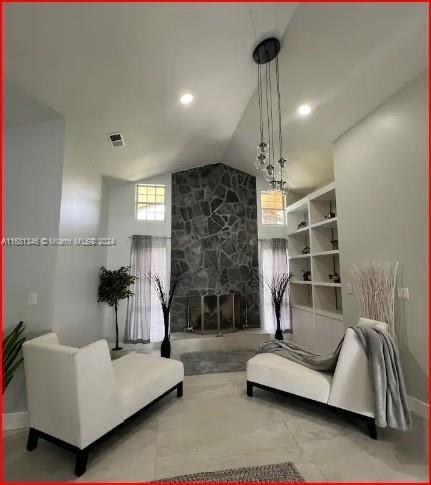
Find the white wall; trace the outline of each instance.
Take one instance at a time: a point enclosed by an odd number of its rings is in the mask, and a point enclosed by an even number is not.
[[[62,342],[72,345],[84,345],[102,337],[103,305],[97,302],[97,291],[100,267],[106,264],[107,247],[80,247],[79,246],[58,247],[58,253],[55,286],[54,313],[54,328]],[[97,237],[106,235],[107,221],[107,212],[102,206],[104,195],[104,188],[102,178],[94,168],[92,160],[81,151],[78,135],[73,124],[68,121],[66,125],[66,135],[60,222],[60,237]]]
[[[3,196],[4,237],[57,237],[59,233],[59,223],[65,128],[64,119],[54,120],[6,129],[4,133]],[[52,328],[57,247],[36,247],[4,247],[3,294],[3,328],[5,333],[22,319],[27,327],[26,335],[31,336]],[[5,394],[4,408],[5,412],[20,411],[26,408],[22,369],[19,370]],[[38,300],[36,306],[28,306],[27,299],[29,291],[37,293]]]
[[[397,300],[397,317],[403,333],[399,336],[402,360],[409,394],[423,401],[427,401],[428,366],[427,271],[427,108],[427,72],[406,86],[337,140],[334,144],[334,164],[336,180],[340,246],[342,250],[340,260],[343,285],[343,303],[346,326],[357,322],[358,312],[354,295],[346,293],[345,288],[349,278],[346,267],[351,263],[360,263],[365,260],[387,260],[401,262],[398,286],[410,288],[410,301]]]
[[[130,253],[131,243],[130,236],[135,234],[140,235],[171,237],[171,174],[168,173],[160,176],[131,183],[123,183],[116,185],[111,185],[109,189],[108,235],[116,240],[116,245],[107,249],[107,268],[113,269],[130,265]],[[140,221],[135,218],[135,189],[136,183],[162,184],[166,186],[166,216],[165,221],[156,222]],[[114,338],[114,328],[113,309],[105,306],[105,313],[103,335],[110,340]],[[124,334],[127,303],[123,300],[119,307],[119,336],[122,341]]]

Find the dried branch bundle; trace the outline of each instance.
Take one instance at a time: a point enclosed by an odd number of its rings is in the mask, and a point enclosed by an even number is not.
[[[182,273],[173,274],[171,278],[167,278],[167,280],[162,276],[157,273],[153,273],[149,272],[147,276],[151,282],[152,285],[158,297],[162,307],[163,313],[169,314],[173,298],[177,287],[182,278]],[[171,280],[170,281],[169,287],[167,281]]]
[[[274,309],[276,316],[280,314],[282,304],[285,293],[293,274],[286,272],[280,273],[275,273],[270,277],[266,277],[265,275],[261,275],[261,279],[268,288],[270,292],[273,303]]]
[[[357,297],[360,308],[360,316],[387,323],[391,334],[395,336],[395,292],[396,278],[398,267],[398,262],[394,263],[381,261],[366,261],[359,266],[353,264],[349,266],[348,270],[352,277],[353,288]]]

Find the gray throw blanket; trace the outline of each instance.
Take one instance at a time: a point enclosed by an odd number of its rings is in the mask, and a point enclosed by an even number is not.
[[[405,431],[411,429],[411,416],[407,399],[407,393],[404,381],[400,358],[397,344],[394,338],[386,331],[373,327],[358,326],[352,327],[365,350],[367,354],[369,367],[369,372],[375,399],[375,422],[378,427],[388,427]]]
[[[411,418],[407,400],[407,395],[397,345],[392,336],[387,332],[374,327],[357,326],[352,327],[367,354],[371,381],[374,394],[376,411],[375,422],[378,427],[389,427],[405,431],[411,428]],[[318,371],[329,371],[334,372],[342,345],[342,339],[334,352],[326,356],[318,355],[307,351],[287,341],[271,340],[259,345],[258,353],[273,353]]]
[[[309,352],[297,346],[291,342],[278,340],[273,339],[265,342],[258,347],[258,353],[273,353],[290,360],[303,365],[309,368],[319,371],[334,371],[337,363],[339,354],[342,346],[343,340],[340,341],[335,351],[327,356],[323,356]]]

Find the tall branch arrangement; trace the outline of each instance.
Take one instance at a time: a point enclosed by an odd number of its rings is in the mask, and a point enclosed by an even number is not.
[[[266,285],[270,292],[274,310],[277,324],[277,330],[276,328],[275,338],[279,340],[283,340],[283,337],[281,329],[281,311],[283,300],[293,274],[288,272],[283,272],[281,273],[274,273],[271,278],[264,276],[266,275],[261,275],[261,279],[265,285]]]
[[[170,284],[168,285],[164,277],[157,273],[153,273],[149,272],[148,276],[157,295],[161,304],[163,312],[167,311],[169,313],[174,295],[177,287],[183,277],[180,273],[172,275],[170,279]]]
[[[164,338],[161,347],[161,353],[162,357],[170,357],[169,326],[169,318],[172,302],[177,288],[182,278],[182,273],[174,273],[171,277],[166,279],[158,273],[153,273],[149,272],[147,276],[150,281],[155,292],[160,302],[162,309],[164,321]]]
[[[360,316],[387,323],[391,334],[396,336],[395,325],[395,291],[398,262],[394,263],[381,261],[367,261],[358,266],[353,264],[347,268],[352,278],[352,283],[360,308]]]

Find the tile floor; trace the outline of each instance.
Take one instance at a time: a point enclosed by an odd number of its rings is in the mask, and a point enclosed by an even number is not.
[[[407,433],[381,430],[378,442],[367,437],[365,424],[355,418],[341,416],[333,411],[256,389],[254,398],[248,398],[245,393],[245,374],[240,372],[186,377],[183,398],[178,400],[174,393],[158,403],[109,437],[90,454],[87,473],[78,480],[73,474],[73,454],[40,440],[38,449],[30,453],[25,450],[26,430],[7,432],[3,438],[3,481],[115,481],[128,482],[161,479],[181,474],[274,463],[293,461],[307,481],[347,481],[424,482],[428,480],[426,427],[423,420],[415,418],[413,432]]]

